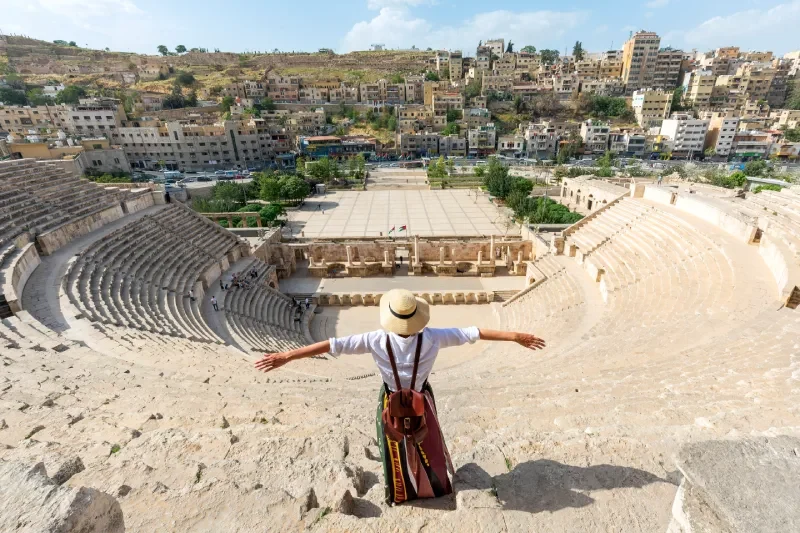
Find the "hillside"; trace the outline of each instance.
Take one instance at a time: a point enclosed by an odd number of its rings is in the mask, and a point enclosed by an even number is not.
[[[169,92],[172,86],[172,79],[160,80],[152,73],[162,67],[191,72],[195,75],[200,90],[248,79],[259,79],[269,70],[288,75],[296,75],[308,80],[336,79],[353,82],[367,82],[398,74],[418,74],[425,70],[431,53],[403,51],[357,52],[340,55],[328,53],[286,53],[242,54],[222,52],[193,52],[172,56],[149,55],[77,48],[23,37],[7,36],[0,44],[0,65],[8,62],[8,68],[20,76],[26,83],[36,85],[54,81],[64,83],[113,88],[127,88],[140,91]],[[131,79],[130,73],[136,75],[135,81]]]

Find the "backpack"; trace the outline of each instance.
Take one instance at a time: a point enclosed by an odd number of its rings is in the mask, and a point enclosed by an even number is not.
[[[389,393],[387,404],[382,413],[382,420],[386,436],[392,440],[399,442],[406,438],[417,444],[422,443],[428,432],[425,416],[425,396],[414,389],[422,345],[422,331],[418,335],[411,385],[409,389],[402,389],[392,348],[388,335],[386,341],[386,348],[395,378],[396,391]]]

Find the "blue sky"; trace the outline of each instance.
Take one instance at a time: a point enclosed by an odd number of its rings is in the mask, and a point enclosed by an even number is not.
[[[218,48],[224,51],[304,50],[309,52],[325,46],[340,52],[363,49],[380,42],[391,48],[425,48],[462,49],[472,56],[478,41],[498,37],[512,40],[518,48],[530,44],[540,48],[570,49],[577,39],[591,52],[620,47],[631,31],[642,29],[659,32],[663,44],[685,49],[708,50],[719,46],[736,45],[744,49],[770,50],[780,54],[800,48],[800,0],[621,0],[606,2],[583,0],[543,1],[506,0],[500,3],[466,0],[305,0],[297,2],[241,0],[213,1],[197,0],[0,0],[0,30],[47,40],[75,40],[80,46],[154,54],[157,45]]]

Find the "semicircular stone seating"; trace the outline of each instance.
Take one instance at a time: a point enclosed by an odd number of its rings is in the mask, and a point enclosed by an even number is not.
[[[224,312],[228,328],[238,344],[247,350],[257,352],[272,352],[289,350],[305,345],[308,341],[303,329],[303,317],[296,311],[294,302],[291,298],[268,286],[269,275],[276,268],[257,259],[241,271],[250,285],[249,289],[231,287],[225,292],[221,307]],[[249,277],[248,273],[255,268],[258,275],[255,279]]]
[[[92,321],[203,342],[218,343],[223,342],[208,326],[201,316],[199,304],[202,298],[201,275],[225,259],[227,253],[242,245],[236,236],[203,220],[181,206],[170,206],[154,215],[145,217],[123,227],[94,243],[71,263],[63,280],[63,286],[70,301],[82,315]]]

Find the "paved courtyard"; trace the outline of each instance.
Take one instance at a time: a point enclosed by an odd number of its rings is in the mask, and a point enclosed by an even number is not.
[[[397,228],[392,235],[447,236],[468,236],[511,235],[520,233],[516,224],[506,228],[507,219],[489,200],[487,195],[470,190],[382,190],[378,191],[334,191],[322,196],[310,197],[300,210],[290,212],[289,223],[294,236],[302,232],[304,237],[372,237],[387,236],[392,227]],[[406,232],[399,231],[402,225],[408,226]]]

